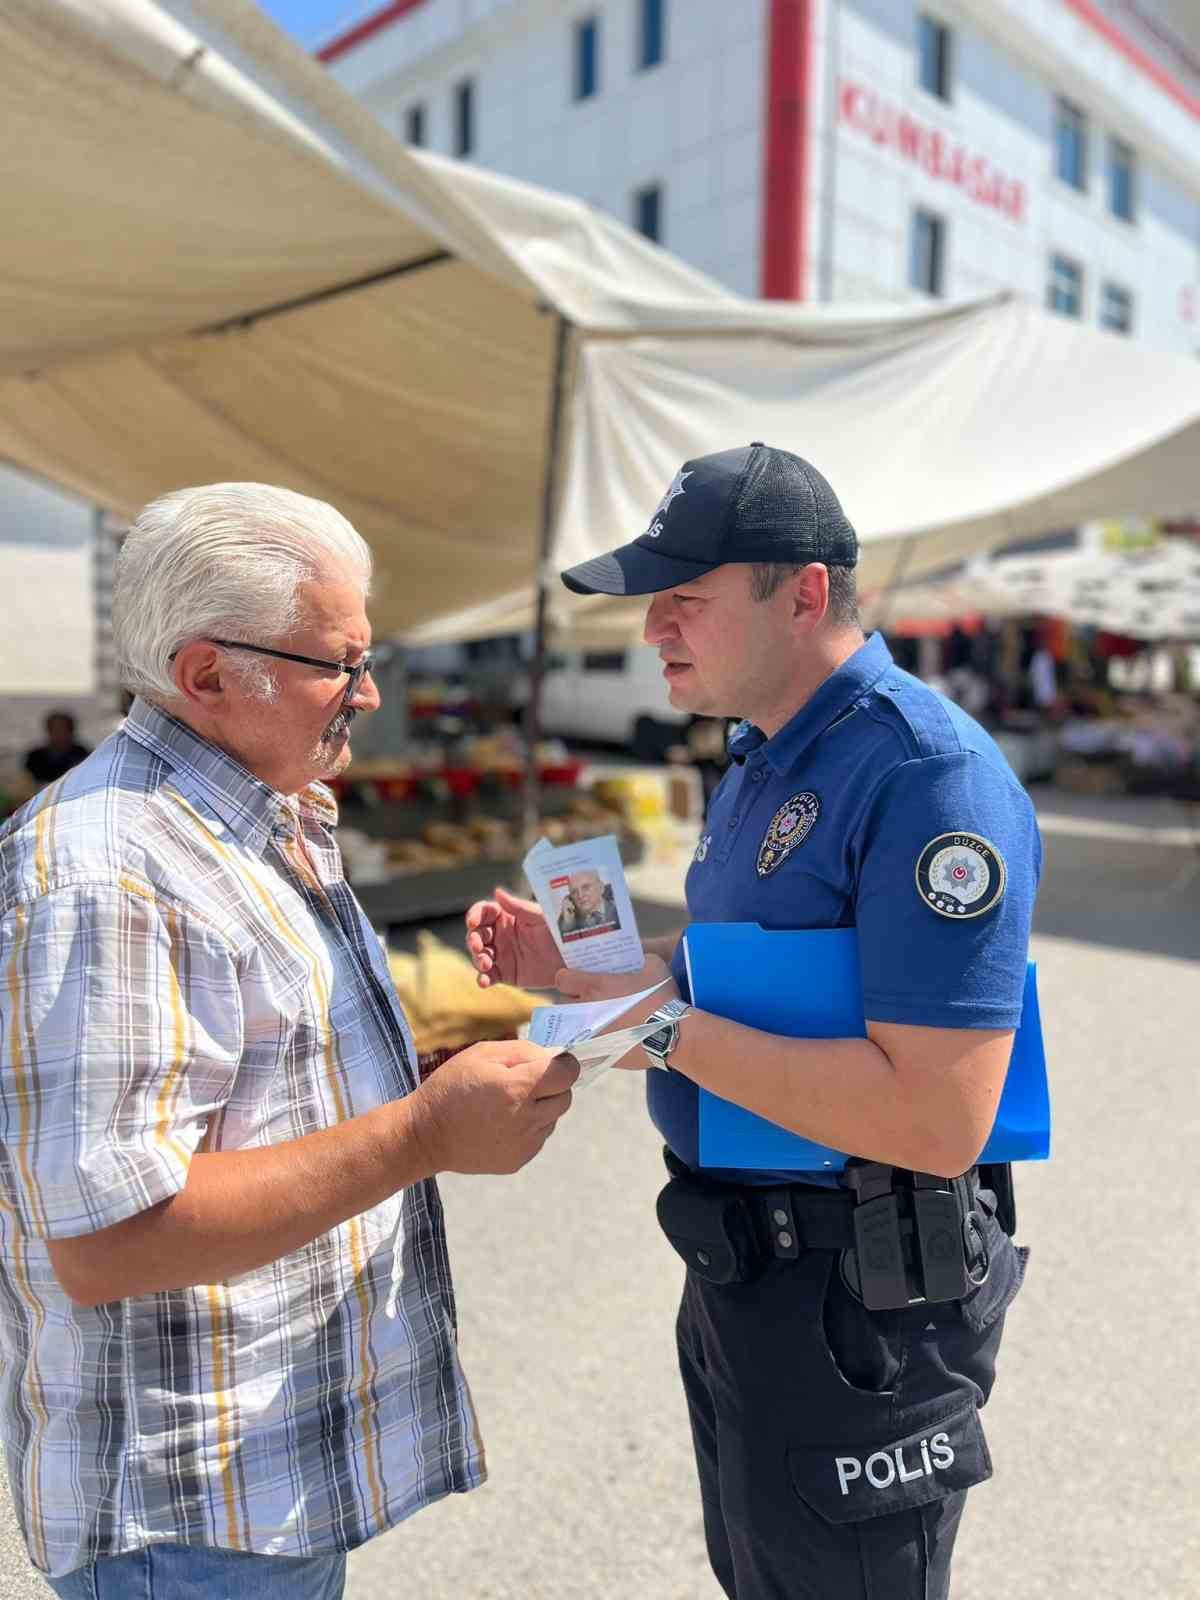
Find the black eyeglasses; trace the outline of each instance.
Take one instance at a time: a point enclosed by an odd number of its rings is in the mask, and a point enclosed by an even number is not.
[[[349,678],[343,698],[343,704],[348,703],[353,699],[366,675],[372,671],[375,657],[370,653],[364,653],[353,666],[340,662],[321,659],[239,641],[212,638],[208,641],[224,648],[242,650],[280,659],[288,660],[334,672],[348,674]],[[178,653],[173,651],[171,659]]]

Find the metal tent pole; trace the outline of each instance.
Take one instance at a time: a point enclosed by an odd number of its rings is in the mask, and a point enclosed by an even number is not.
[[[524,724],[527,745],[523,786],[522,813],[524,849],[532,844],[538,832],[540,786],[537,753],[540,736],[540,704],[545,665],[549,579],[548,569],[559,485],[565,396],[564,391],[572,324],[558,313],[555,342],[555,353],[550,400],[540,539],[536,575],[536,604],[534,646]]]
[[[876,608],[871,617],[872,630],[883,632],[890,612],[895,593],[903,578],[917,542],[917,537],[911,537],[901,541],[891,573],[876,603]]]

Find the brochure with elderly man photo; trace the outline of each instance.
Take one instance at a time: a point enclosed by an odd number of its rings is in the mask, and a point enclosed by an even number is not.
[[[530,851],[523,862],[526,876],[558,946],[565,966],[590,971],[621,972],[637,970],[645,960],[615,835],[607,835],[556,848],[543,838]]]

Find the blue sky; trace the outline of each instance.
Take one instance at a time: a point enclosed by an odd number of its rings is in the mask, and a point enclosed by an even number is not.
[[[329,37],[339,30],[339,24],[348,24],[382,5],[385,0],[378,0],[374,6],[367,0],[256,0],[260,7],[301,43],[310,46]]]

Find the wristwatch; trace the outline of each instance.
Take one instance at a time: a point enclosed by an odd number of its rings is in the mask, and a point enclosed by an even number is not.
[[[654,1012],[648,1021],[660,1022],[665,1025],[641,1041],[654,1066],[665,1067],[669,1064],[667,1059],[678,1043],[681,1021],[691,1013],[692,1007],[682,999],[677,998],[666,1002]]]

